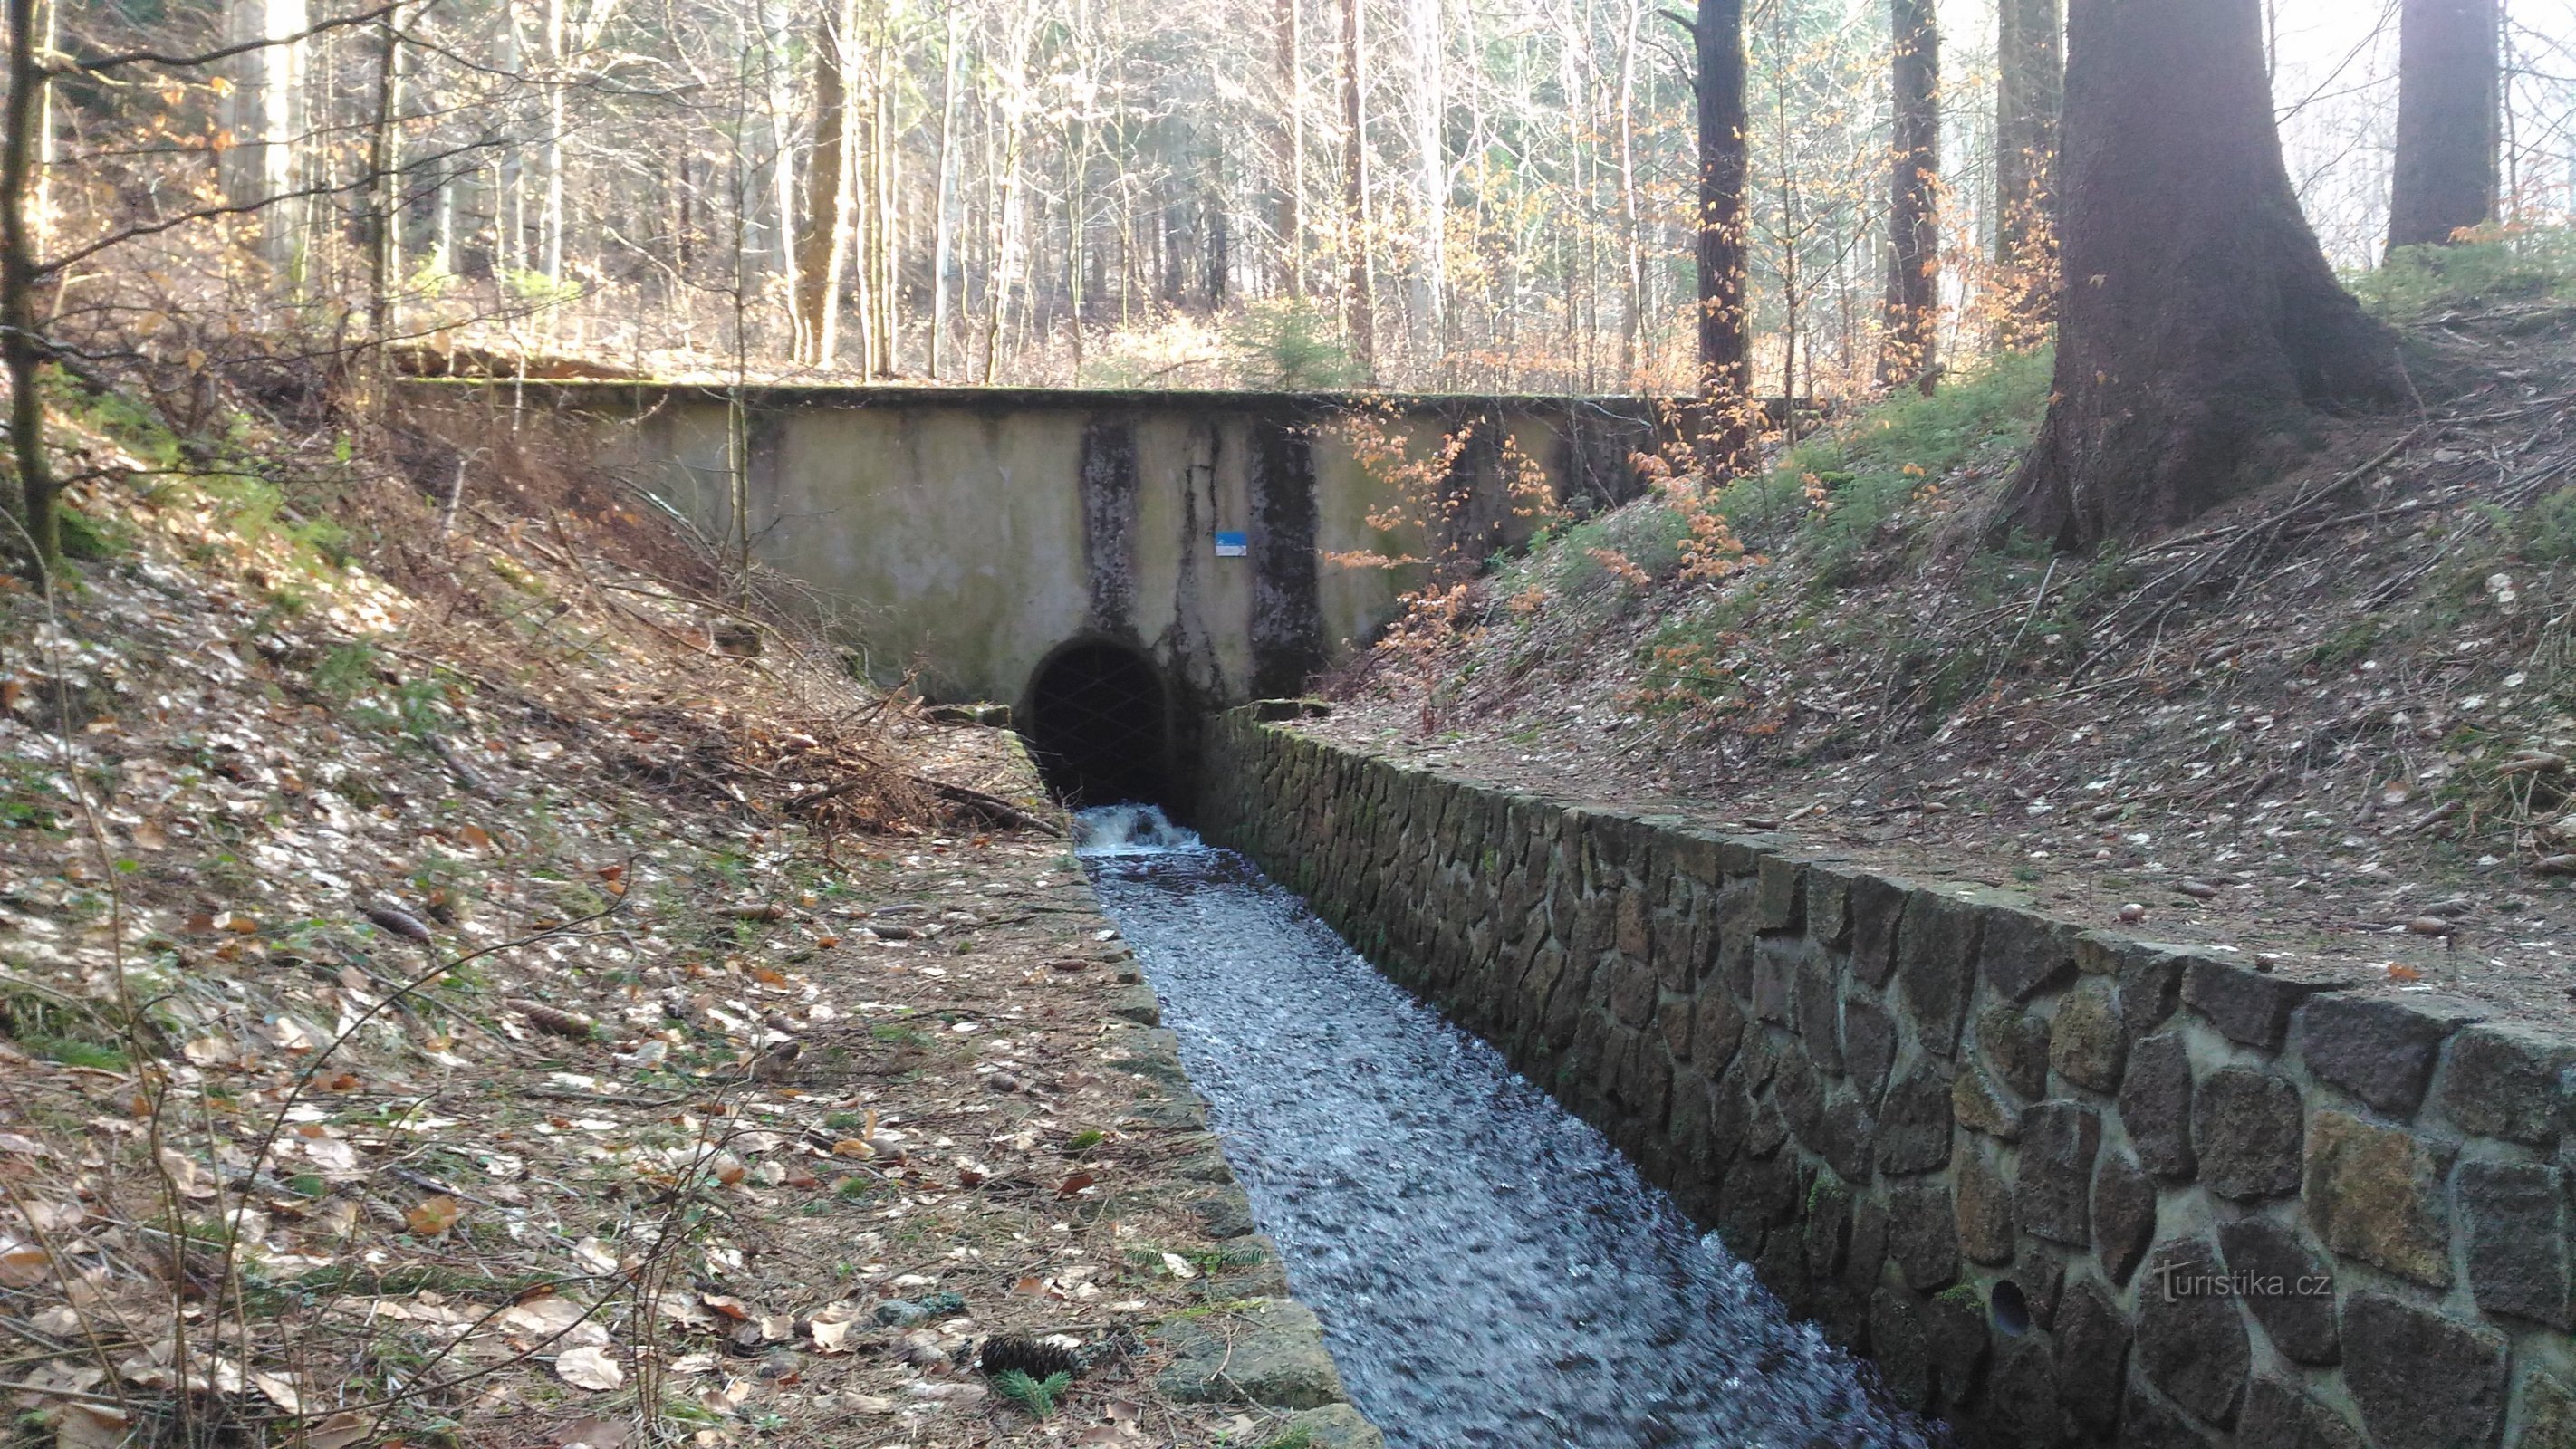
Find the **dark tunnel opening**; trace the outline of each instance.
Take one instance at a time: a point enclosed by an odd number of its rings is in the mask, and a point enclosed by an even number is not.
[[[1132,648],[1105,642],[1083,642],[1063,647],[1041,665],[1030,686],[1023,732],[1046,783],[1072,807],[1129,802],[1173,804],[1169,698],[1162,677],[1150,660]]]

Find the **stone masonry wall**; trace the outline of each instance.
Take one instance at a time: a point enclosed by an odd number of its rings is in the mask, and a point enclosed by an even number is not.
[[[2430,995],[2360,997],[2268,975],[2223,950],[2157,944],[2045,919],[2007,892],[1898,882],[1772,836],[1738,836],[1509,794],[1351,753],[1255,718],[1257,707],[1210,722],[1198,822],[1206,837],[1246,851],[1394,977],[1503,1049],[1519,1069],[1596,1125],[1744,1258],[1788,1307],[1874,1359],[1898,1399],[1949,1418],[1971,1444],[2338,1449],[2576,1449],[2570,1222],[2576,1220],[2576,1042]]]

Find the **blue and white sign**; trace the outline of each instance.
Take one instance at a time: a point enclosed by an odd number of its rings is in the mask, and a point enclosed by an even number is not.
[[[1248,555],[1248,534],[1244,532],[1219,531],[1214,534],[1215,554],[1219,557],[1243,557]]]

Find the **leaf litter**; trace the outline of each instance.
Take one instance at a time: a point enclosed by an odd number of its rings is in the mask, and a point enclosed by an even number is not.
[[[1213,1143],[1198,1123],[1147,1110],[1162,1090],[1131,1072],[1110,998],[1136,972],[1064,846],[1025,759],[999,732],[938,721],[908,693],[853,686],[830,646],[760,598],[728,593],[693,545],[609,483],[528,455],[509,458],[446,530],[393,482],[365,499],[375,548],[363,561],[327,562],[182,494],[78,489],[74,503],[129,535],[126,552],[59,597],[0,592],[0,808],[0,1323],[26,1342],[3,1391],[65,1445],[146,1442],[412,1444],[1042,1443],[1069,1424],[1096,1441],[1240,1439],[1231,1411],[1159,1401],[1133,1329],[1283,1288],[1263,1239],[1217,1247],[1185,1206]],[[1088,1365],[1045,1426],[989,1393],[971,1364],[990,1334],[1072,1343]]]

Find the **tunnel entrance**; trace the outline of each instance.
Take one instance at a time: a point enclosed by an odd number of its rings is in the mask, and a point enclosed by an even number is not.
[[[1061,647],[1040,666],[1030,686],[1023,733],[1048,785],[1069,804],[1079,807],[1127,801],[1167,804],[1171,796],[1170,704],[1162,677],[1151,661],[1134,649],[1100,640]]]

